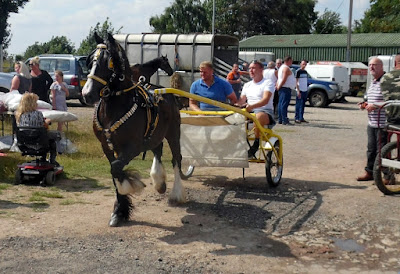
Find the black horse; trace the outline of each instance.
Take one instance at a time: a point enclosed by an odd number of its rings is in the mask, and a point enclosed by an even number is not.
[[[173,188],[169,198],[171,203],[182,203],[186,200],[181,182],[180,126],[180,115],[177,101],[172,94],[162,95],[154,107],[154,101],[149,107],[148,94],[141,84],[132,82],[131,77],[131,70],[125,52],[109,33],[106,41],[101,40],[96,33],[95,37],[98,47],[88,56],[87,61],[90,74],[82,92],[85,103],[92,105],[96,103],[93,126],[94,132],[101,144],[102,148],[110,163],[113,181],[116,188],[116,200],[113,213],[109,222],[109,226],[116,226],[122,221],[129,219],[132,208],[131,200],[129,194],[138,193],[146,186],[136,175],[122,169],[141,152],[149,149],[153,151],[154,157],[150,174],[156,189],[159,193],[166,193],[166,174],[161,161],[163,141],[166,137],[172,152],[172,163],[174,170],[175,179]]]
[[[132,74],[133,72],[132,80],[138,83],[140,76],[144,76],[144,82],[149,84],[151,76],[159,69],[159,68],[166,72],[170,77],[173,73],[173,70],[170,65],[167,56],[163,56],[159,57],[142,64],[136,64],[132,66],[131,65]]]

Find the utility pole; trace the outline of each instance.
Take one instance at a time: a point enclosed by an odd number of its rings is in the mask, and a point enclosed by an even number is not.
[[[351,58],[351,41],[352,23],[352,16],[353,0],[350,0],[349,16],[348,23],[348,27],[347,44],[346,61],[346,62],[350,62]]]
[[[213,8],[212,23],[212,35],[216,34],[215,33],[215,0],[213,0]]]

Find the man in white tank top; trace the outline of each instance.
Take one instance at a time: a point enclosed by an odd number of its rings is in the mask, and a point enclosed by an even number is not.
[[[278,72],[277,91],[279,92],[278,115],[278,120],[279,124],[290,125],[294,125],[289,122],[289,120],[287,116],[287,112],[291,97],[291,93],[292,89],[295,89],[296,85],[296,81],[294,76],[290,68],[293,62],[291,56],[284,57],[284,64],[280,68]]]

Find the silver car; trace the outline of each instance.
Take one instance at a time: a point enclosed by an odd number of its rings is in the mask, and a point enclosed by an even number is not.
[[[61,70],[64,75],[64,80],[68,86],[69,92],[69,97],[66,99],[78,99],[84,106],[85,104],[82,98],[82,89],[86,82],[87,78],[88,71],[86,65],[86,56],[76,56],[68,54],[44,54],[39,56],[39,65],[40,69],[45,70],[54,78],[54,74],[55,70]],[[25,62],[28,64],[31,57]]]
[[[0,72],[0,92],[2,92],[6,93],[10,91],[11,85],[12,80],[15,74],[16,73],[8,73]]]

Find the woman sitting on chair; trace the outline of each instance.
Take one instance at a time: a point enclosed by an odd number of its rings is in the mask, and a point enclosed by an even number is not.
[[[25,93],[22,97],[19,105],[15,113],[16,122],[18,127],[38,127],[36,128],[45,127],[47,130],[50,123],[51,123],[50,119],[45,119],[41,111],[36,110],[38,105],[37,101],[39,98],[37,94],[31,93]],[[48,132],[50,152],[50,163],[53,164],[58,165],[55,159],[57,154],[56,147],[56,136]]]

